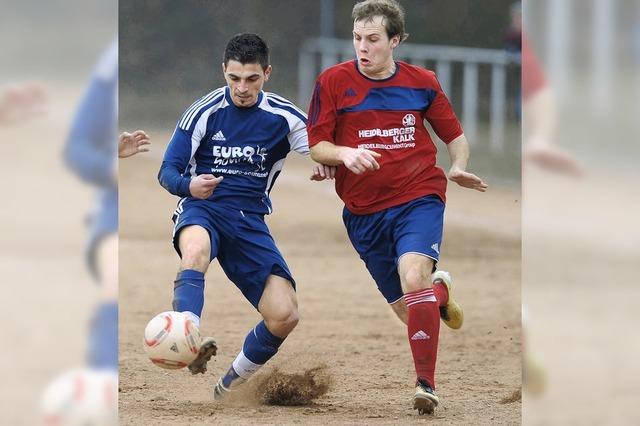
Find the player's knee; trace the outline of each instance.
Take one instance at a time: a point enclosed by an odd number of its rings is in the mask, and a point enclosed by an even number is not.
[[[298,325],[299,321],[299,315],[296,309],[290,313],[282,323],[284,328],[290,333]]]
[[[196,242],[186,242],[181,249],[182,255],[181,263],[182,269],[194,269],[202,271],[206,269],[209,262],[209,249],[207,245]]]
[[[403,281],[404,282],[405,292],[410,292],[419,291],[431,287],[430,274],[425,274],[421,268],[417,267],[410,267],[404,272]]]
[[[293,306],[283,309],[282,309],[272,315],[268,318],[265,318],[265,322],[269,330],[274,334],[281,337],[287,336],[299,324],[299,314],[297,308]]]

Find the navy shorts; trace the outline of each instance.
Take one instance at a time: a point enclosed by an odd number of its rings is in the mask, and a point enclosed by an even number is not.
[[[97,262],[98,250],[103,239],[110,235],[118,233],[118,209],[117,192],[107,192],[100,194],[95,206],[90,214],[87,216],[86,221],[89,228],[89,236],[85,253],[85,260],[92,276],[98,281],[100,280],[99,268]]]
[[[226,275],[239,289],[250,303],[257,309],[269,274],[279,276],[290,281],[295,291],[295,282],[288,267],[276,245],[264,220],[264,215],[243,212],[208,201],[184,197],[179,203],[173,217],[174,226],[173,237],[173,246],[181,257],[178,241],[179,233],[185,226],[200,225],[208,231],[211,243],[210,260],[217,259]]]
[[[429,195],[398,206],[368,215],[354,215],[344,207],[343,218],[350,240],[375,281],[379,290],[389,303],[395,303],[404,296],[397,267],[399,258],[404,254],[413,253],[426,256],[434,260],[434,269],[438,260],[443,231],[444,203],[438,196]]]

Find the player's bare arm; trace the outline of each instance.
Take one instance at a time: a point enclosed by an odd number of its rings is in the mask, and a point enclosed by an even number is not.
[[[556,105],[554,97],[549,87],[545,87],[524,101],[523,105],[525,122],[525,128],[530,130],[525,135],[525,143],[524,158],[537,164],[544,169],[576,176],[584,175],[584,170],[581,164],[568,152],[556,146],[553,141],[555,132],[556,120]]]
[[[376,159],[381,157],[381,154],[371,150],[338,146],[328,141],[322,141],[310,148],[311,154],[311,158],[315,161],[322,164],[333,166],[343,165],[348,169],[355,174],[359,174],[380,169],[380,166]]]
[[[216,177],[210,174],[202,174],[191,179],[189,186],[190,193],[194,198],[203,199],[208,199],[212,194],[214,190],[223,179],[222,175],[221,177]]]
[[[41,115],[45,113],[48,101],[46,88],[42,84],[35,82],[27,82],[23,83],[15,84],[0,87],[0,125],[12,124],[32,118]]]
[[[448,175],[448,179],[456,183],[461,186],[483,192],[487,190],[488,186],[483,180],[474,174],[466,171],[466,169],[469,157],[469,145],[464,134],[462,134],[448,144],[447,147],[451,162],[451,166]]]
[[[149,152],[149,145],[151,144],[149,136],[142,130],[138,130],[132,133],[124,132],[119,136],[118,147],[118,154],[119,158],[126,158],[142,152]]]

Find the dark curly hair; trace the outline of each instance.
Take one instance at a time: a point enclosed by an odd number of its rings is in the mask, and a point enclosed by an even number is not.
[[[255,34],[249,33],[242,33],[236,35],[229,40],[225,49],[223,57],[223,61],[226,67],[231,59],[244,64],[256,63],[260,64],[264,71],[269,65],[269,48],[262,38]]]

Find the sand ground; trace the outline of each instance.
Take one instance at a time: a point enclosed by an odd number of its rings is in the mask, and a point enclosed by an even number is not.
[[[276,211],[266,220],[297,281],[301,322],[273,360],[260,373],[263,379],[278,369],[284,373],[302,373],[316,366],[326,366],[318,379],[331,381],[328,392],[305,407],[272,406],[248,401],[258,399],[248,391],[243,394],[244,403],[218,404],[212,400],[212,389],[219,376],[224,373],[239,350],[245,335],[259,320],[259,316],[214,262],[208,272],[205,304],[201,329],[203,334],[215,336],[220,348],[206,375],[192,376],[186,371],[166,371],[153,366],[145,356],[141,342],[144,325],[155,314],[170,308],[178,258],[171,245],[171,214],[178,199],[165,192],[155,180],[168,134],[150,131],[154,144],[152,153],[120,162],[120,420],[123,425],[156,424],[391,424],[425,421],[441,424],[520,424],[521,402],[501,403],[521,387],[520,333],[520,194],[517,190],[495,187],[485,195],[450,186],[441,267],[454,275],[456,296],[465,307],[465,326],[456,332],[442,326],[437,376],[441,405],[433,416],[419,418],[411,406],[414,371],[404,326],[393,316],[349,242],[340,219],[341,204],[329,182],[309,182],[310,161],[292,153],[271,195]]]

